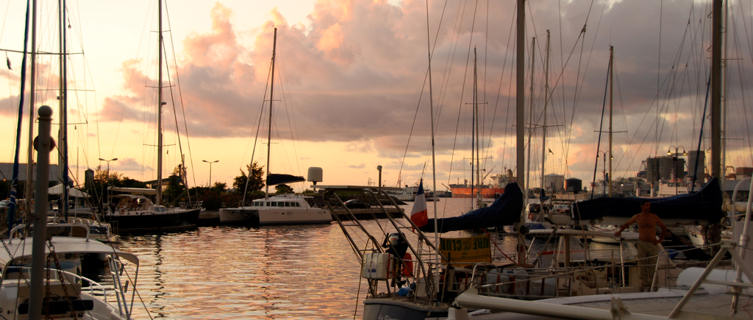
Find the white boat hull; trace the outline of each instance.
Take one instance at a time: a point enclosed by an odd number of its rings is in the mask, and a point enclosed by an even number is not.
[[[332,222],[332,217],[329,211],[319,208],[305,208],[283,207],[275,208],[266,207],[262,208],[254,207],[244,207],[240,208],[225,208],[219,210],[220,223],[227,224],[273,225],[294,224],[323,224]]]

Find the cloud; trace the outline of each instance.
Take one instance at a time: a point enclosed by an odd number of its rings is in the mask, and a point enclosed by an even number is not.
[[[268,21],[255,30],[236,30],[230,19],[235,13],[218,2],[210,12],[213,29],[184,38],[179,73],[189,130],[194,137],[247,137],[268,124],[257,122],[268,114],[269,88],[268,84],[273,42],[273,28],[277,28],[273,114],[273,135],[278,138],[312,141],[355,141],[348,147],[354,152],[377,151],[381,156],[400,161],[408,145],[407,158],[416,161],[430,154],[431,130],[427,80],[426,13],[423,1],[407,0],[395,4],[385,1],[337,1],[317,0],[306,26],[290,25],[278,10],[270,12]],[[551,1],[529,2],[528,36],[536,36],[534,97],[526,96],[527,103],[533,101],[535,118],[540,122],[543,102],[543,65],[545,30],[552,29],[550,81],[551,94],[547,115],[550,136],[563,146],[550,146],[573,171],[585,176],[592,169],[602,117],[610,44],[615,48],[614,131],[628,131],[617,135],[620,144],[628,144],[637,152],[624,152],[624,166],[636,168],[649,153],[660,145],[697,142],[708,71],[708,4],[689,1],[664,1],[660,12],[656,1],[576,2],[553,6]],[[462,1],[449,4],[432,3],[429,12],[431,31],[435,145],[439,154],[455,154],[455,162],[471,149],[473,61],[471,53],[475,47],[479,58],[479,126],[487,145],[495,167],[514,167],[514,61],[513,2],[478,3]],[[135,68],[135,61],[125,61],[123,69],[125,95],[106,98],[101,117],[106,120],[147,121],[136,117],[151,90],[143,84],[156,82]],[[752,72],[750,63],[742,62],[729,81],[740,88],[729,96],[730,109],[740,110],[749,81],[738,81]],[[747,136],[744,117],[731,117],[728,132]],[[241,42],[237,34],[256,33],[252,43]],[[743,56],[750,53],[735,48],[731,50]],[[532,51],[527,44],[527,65]],[[498,145],[507,140],[513,145]]]

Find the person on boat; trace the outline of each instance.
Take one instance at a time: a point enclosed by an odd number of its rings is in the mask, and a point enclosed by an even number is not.
[[[386,249],[385,251],[393,255],[396,262],[394,266],[392,283],[399,286],[404,283],[401,278],[403,275],[404,270],[403,270],[408,247],[408,243],[403,233],[396,232],[388,234],[381,246]]]
[[[664,240],[664,235],[669,232],[666,226],[657,215],[651,212],[651,204],[648,200],[641,203],[641,211],[624,224],[616,231],[614,235],[619,238],[623,230],[634,223],[638,225],[639,239],[636,245],[637,249],[637,257],[641,266],[640,270],[641,286],[642,291],[651,289],[654,267],[656,264],[659,251],[659,244]],[[657,240],[656,231],[657,224],[661,229],[661,233]]]

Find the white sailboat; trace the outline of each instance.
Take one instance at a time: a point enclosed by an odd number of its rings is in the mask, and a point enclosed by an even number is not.
[[[162,204],[162,164],[163,146],[162,123],[162,84],[163,80],[162,71],[163,40],[162,29],[162,0],[158,0],[158,92],[157,108],[158,114],[157,135],[158,139],[157,148],[157,185],[155,189],[117,188],[111,187],[108,191],[117,192],[124,192],[125,194],[117,196],[118,201],[104,217],[120,233],[135,233],[173,231],[195,228],[201,208],[186,208],[168,207]],[[156,195],[156,203],[152,201],[144,195]]]
[[[130,319],[134,298],[133,294],[127,299],[125,286],[120,277],[123,273],[123,259],[135,264],[138,271],[138,259],[135,255],[117,250],[103,243],[79,237],[59,237],[52,234],[53,230],[48,230],[46,221],[48,212],[47,187],[49,170],[49,153],[54,149],[50,133],[50,128],[52,109],[43,105],[39,110],[39,135],[35,141],[38,148],[36,172],[39,178],[36,182],[34,208],[32,219],[32,237],[7,239],[0,242],[4,249],[0,254],[0,305],[4,318],[21,319],[39,319],[43,316],[48,319]],[[80,275],[84,258],[91,255],[107,255],[113,283],[112,293],[108,293],[109,289],[91,280]],[[113,292],[118,305],[112,305],[107,299],[112,297]],[[130,290],[135,293],[135,280],[129,279],[134,287]]]
[[[271,129],[272,125],[272,110],[274,86],[275,64],[277,36],[277,28],[274,28],[273,48],[271,62],[271,75],[269,105],[269,117],[268,130],[266,184],[265,198],[254,200],[251,206],[244,206],[229,208],[220,208],[219,213],[220,224],[229,224],[271,225],[284,224],[310,224],[329,223],[333,220],[331,214],[328,210],[311,206],[304,196],[292,194],[269,197],[269,186],[275,184],[304,181],[302,177],[283,174],[270,174]],[[253,171],[249,169],[249,177]]]

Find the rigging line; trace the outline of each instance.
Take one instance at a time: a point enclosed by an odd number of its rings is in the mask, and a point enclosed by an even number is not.
[[[743,29],[745,33],[745,39],[747,40],[748,48],[749,51],[751,55],[751,60],[753,60],[753,43],[751,42],[751,38],[748,23],[748,19],[746,19],[747,15],[742,15],[743,23]],[[740,12],[751,12],[749,11],[745,11],[746,9],[745,10],[741,1],[740,5],[742,9]]]
[[[585,80],[585,76],[589,68],[592,54],[593,54],[595,45],[604,11],[603,10],[596,24],[596,30],[594,33],[594,38],[586,60],[582,78],[581,77],[581,60],[582,62],[585,46],[585,35],[581,40],[582,42],[578,62],[576,77],[576,85],[573,96],[573,103],[571,116],[569,124],[569,132],[565,148],[566,149],[564,154],[566,163],[572,141],[574,119],[578,105],[577,103],[578,97],[581,92],[581,87]],[[583,27],[584,33],[589,19],[594,2],[592,1],[586,17],[586,22]],[[569,168],[565,169],[569,171]]]
[[[466,64],[464,69],[463,80],[461,85],[460,96],[458,104],[458,110],[456,118],[455,134],[454,134],[452,147],[451,158],[451,169],[448,175],[448,181],[452,180],[451,179],[452,168],[453,168],[452,162],[454,162],[454,157],[456,149],[462,111],[463,99],[464,96],[470,60],[470,54],[473,42],[473,37],[475,29],[475,24],[476,8],[474,8],[473,18],[472,20],[470,34],[466,56]]]
[[[703,138],[703,132],[705,123],[705,119],[709,100],[710,87],[711,81],[711,76],[709,76],[706,88],[705,102],[704,104],[703,113],[701,119],[701,125],[699,134],[698,139],[697,150],[701,150],[701,145]],[[690,192],[693,192],[696,184],[698,169],[698,165],[699,161],[696,161],[693,172],[693,178]]]
[[[187,170],[185,166],[185,163],[183,150],[180,136],[180,132],[178,122],[178,117],[176,107],[175,99],[172,88],[172,78],[170,74],[170,68],[168,67],[166,68],[167,76],[167,81],[169,86],[172,90],[169,90],[171,102],[172,102],[174,120],[175,124],[176,134],[178,141],[179,152],[179,156],[182,167],[179,171],[179,175],[180,179],[184,184],[186,188],[186,193],[188,200],[189,205],[191,201],[188,182],[186,175]],[[167,52],[165,48],[164,42],[162,43],[165,59],[166,60],[168,59]],[[183,115],[185,119],[185,110],[183,110]],[[175,69],[177,70],[177,65]],[[180,87],[178,91],[180,92]]]
[[[170,37],[170,41],[171,47],[173,54],[173,59],[175,67],[176,81],[178,88],[178,92],[181,109],[183,117],[183,122],[186,139],[187,147],[190,161],[192,168],[196,168],[194,163],[194,159],[192,155],[192,151],[190,143],[190,138],[186,118],[185,105],[182,93],[182,89],[180,81],[179,70],[175,53],[174,42],[173,35],[171,31],[168,33]],[[168,27],[172,30],[171,21],[168,6],[166,5],[164,6],[168,23]],[[193,181],[195,186],[198,186],[195,175],[197,170],[193,169],[195,170],[191,170],[192,174]],[[176,131],[178,126],[176,118]],[[183,153],[181,145],[181,156]],[[165,52],[166,60],[168,55]],[[172,96],[172,89],[171,91],[171,98]],[[180,137],[179,139],[179,145],[180,143]],[[169,74],[169,67],[168,72]],[[185,169],[185,163],[184,166]]]
[[[742,66],[741,60],[737,60],[738,78],[738,83],[740,87],[740,92],[742,103],[741,109],[743,110],[744,115],[744,119],[751,119],[748,113],[747,103],[746,98],[746,91],[743,85],[745,83],[743,78],[744,72]],[[751,130],[750,121],[744,121],[747,133],[747,139],[748,151],[753,150],[753,146],[751,140],[752,135]],[[733,37],[735,40],[735,49],[737,52],[741,52],[739,45],[740,43],[736,28],[733,28]],[[753,163],[753,153],[747,152],[748,155],[751,156],[751,163]]]
[[[434,117],[437,121],[441,118],[446,105],[445,100],[447,100],[447,95],[451,90],[446,89],[450,86],[451,73],[452,74],[454,58],[459,48],[458,41],[452,41],[452,50],[446,59],[441,79],[442,79],[439,91],[439,95],[436,99],[438,107],[437,113]],[[466,4],[469,2],[462,2],[462,10],[459,11],[457,17],[457,22],[455,26],[456,30],[461,30],[465,20]],[[478,0],[474,1],[477,7]],[[474,8],[474,18],[476,11]],[[435,40],[434,46],[436,46],[436,42]]]
[[[637,134],[643,133],[643,138],[641,139],[641,143],[639,147],[639,151],[646,143],[651,133],[650,130],[641,130],[638,129],[634,132]],[[645,123],[647,118],[649,117],[649,112],[643,113],[641,121],[638,123]],[[657,108],[661,107],[658,100],[652,102],[652,105]],[[678,52],[684,51],[681,45],[678,49]],[[689,17],[693,14],[692,8]],[[684,37],[689,33],[684,33]],[[654,120],[658,122],[659,118]],[[687,27],[689,29],[689,23]],[[638,155],[638,152],[634,153]],[[690,22],[690,17],[689,20]]]
[[[609,84],[609,75],[612,70],[612,61],[611,59],[607,69],[607,73],[605,83],[602,105],[602,109],[599,128],[595,160],[593,177],[592,181],[591,190],[591,194],[590,198],[593,199],[594,195],[594,189],[597,172],[601,142],[601,138],[603,133],[603,129],[604,119],[606,107],[606,100],[608,92]],[[606,177],[604,183],[607,184]],[[609,177],[610,181],[613,177]]]
[[[277,71],[278,75],[278,84],[279,84],[282,97],[282,103],[284,107],[285,114],[288,121],[289,133],[291,141],[293,145],[293,158],[295,161],[298,172],[302,172],[299,160],[300,159],[297,154],[297,148],[296,143],[297,139],[296,132],[297,132],[296,127],[294,127],[295,122],[293,120],[291,116],[290,109],[291,108],[287,101],[285,88],[283,78],[282,71],[283,67],[279,65],[279,61],[277,61],[278,65]]]
[[[248,192],[248,187],[251,177],[253,177],[254,160],[256,148],[257,144],[265,107],[265,98],[269,88],[272,69],[272,64],[273,62],[270,58],[270,62],[268,68],[268,72],[265,84],[264,94],[262,95],[262,99],[260,107],[259,116],[257,122],[256,128],[256,132],[252,149],[251,156],[248,167],[248,172],[245,180],[244,190],[241,204],[240,205],[241,207],[245,205],[246,196]],[[241,170],[242,173],[242,167]]]
[[[500,100],[503,81],[508,66],[510,50],[505,50],[506,52],[503,61],[502,69],[500,75],[499,82],[491,119],[492,121],[488,134],[490,138],[486,147],[486,148],[490,148],[491,144],[491,137],[493,136],[497,110]],[[515,20],[511,18],[510,23],[507,40],[507,47],[511,47],[513,24],[514,26]],[[502,135],[507,137],[511,126],[505,126],[505,130]],[[502,148],[502,155],[500,161],[504,161],[506,153],[506,148]],[[511,95],[506,95],[508,108],[510,105]],[[508,109],[506,109],[504,119],[510,120],[507,116]],[[515,10],[513,10],[511,14],[515,15]],[[512,72],[510,74],[512,77]],[[509,89],[510,84],[508,84]]]
[[[661,67],[661,53],[662,35],[662,31],[663,23],[662,25],[663,15],[663,0],[659,0],[659,27],[658,38],[657,61],[657,70],[656,89],[656,93],[655,98],[657,101],[656,127],[655,130],[656,137],[655,146],[655,150],[654,155],[657,156],[659,151],[659,124],[660,114],[658,104],[660,93]]]
[[[10,203],[6,219],[9,233],[16,219],[14,215],[16,210],[16,195],[19,170],[20,146],[20,142],[22,133],[23,115],[23,109],[25,92],[26,72],[26,66],[27,54],[25,53],[22,58],[22,62],[20,78],[21,81],[20,85],[19,102],[17,122],[12,178],[10,188]],[[31,3],[27,0],[27,4],[25,18],[25,27],[23,44],[24,52],[26,52],[28,46],[30,9]],[[28,161],[27,166],[29,166],[31,161]],[[27,199],[30,195],[23,196]],[[30,178],[27,177],[27,183]]]
[[[427,68],[422,86],[419,95],[413,119],[409,133],[408,140],[406,144],[398,173],[397,187],[401,187],[401,183],[402,171],[404,165],[408,150],[415,126],[415,124],[426,84],[428,80],[429,69]],[[444,15],[446,11],[447,1],[445,1],[441,14],[434,40],[434,44],[430,53],[430,58],[433,54],[444,19]]]

